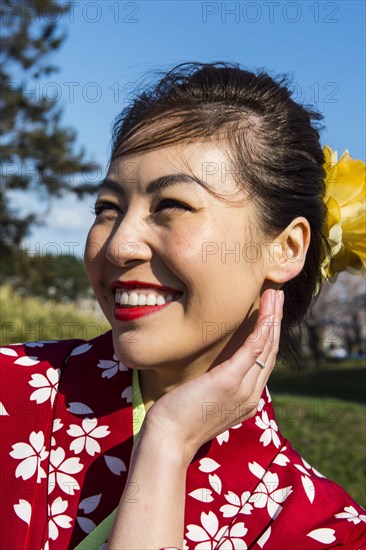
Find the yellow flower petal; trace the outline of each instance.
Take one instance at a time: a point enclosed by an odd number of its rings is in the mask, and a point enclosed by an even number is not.
[[[354,274],[359,274],[366,278],[366,248],[365,244],[366,230],[366,176],[365,163],[360,160],[353,159],[346,149],[339,159],[337,153],[325,144],[324,149],[326,178],[325,179],[326,191],[324,201],[327,207],[327,220],[325,230],[331,250],[330,256],[326,257],[321,266],[321,273],[323,280],[335,281],[338,273],[346,270]],[[316,295],[320,288],[315,290]]]
[[[332,150],[328,145],[324,145],[323,151],[325,156],[325,165],[329,164],[333,165],[337,163],[338,157],[337,151]]]
[[[336,224],[330,229],[328,238],[329,242],[332,247],[332,256],[338,253],[341,249],[343,244],[342,241],[342,237],[343,233],[341,224]]]
[[[325,182],[327,190],[327,195],[335,199],[341,208],[346,205],[355,201],[360,201],[365,199],[366,172],[365,163],[361,160],[354,159],[349,155],[348,150],[344,152],[336,164],[334,164],[334,151],[327,147],[326,161],[324,166],[327,174]]]
[[[329,234],[329,232],[332,226],[339,223],[341,219],[341,211],[337,202],[334,198],[331,197],[330,196],[326,202],[327,210],[327,230]]]
[[[347,207],[342,208],[341,215],[342,213],[342,222],[341,220],[343,236],[342,239],[344,246],[352,252],[358,255],[361,259],[365,260],[366,258],[365,231],[366,233],[366,204],[365,203],[356,203]]]

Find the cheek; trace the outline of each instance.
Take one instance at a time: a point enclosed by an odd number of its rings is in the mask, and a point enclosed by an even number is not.
[[[217,308],[217,301],[223,286],[223,280],[233,275],[232,270],[238,271],[242,268],[228,257],[226,262],[222,262],[220,249],[221,241],[216,231],[208,230],[202,231],[202,226],[194,229],[188,228],[169,235],[169,239],[163,240],[165,244],[159,255],[164,263],[175,276],[185,284],[188,295],[188,311],[192,311],[194,315],[211,313],[213,309]]]
[[[252,249],[248,249],[245,241],[232,237],[240,234],[239,229],[232,232],[229,226],[230,230],[226,232],[222,226],[220,231],[214,231],[204,236],[192,236],[193,246],[189,255],[185,255],[185,273],[188,287],[193,293],[194,303],[199,311],[213,319],[217,316],[224,320],[233,319],[240,320],[257,299],[264,280],[261,255],[256,256]]]
[[[177,277],[185,282],[188,272],[195,270],[196,264],[200,262],[202,237],[199,233],[199,230],[195,231],[187,227],[173,231],[159,234],[157,248],[157,256],[172,273]]]

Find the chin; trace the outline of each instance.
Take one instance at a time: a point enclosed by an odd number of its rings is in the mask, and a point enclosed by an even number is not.
[[[113,330],[113,344],[115,352],[120,362],[132,369],[146,369],[151,368],[158,363],[161,356],[162,349],[161,348],[162,343],[160,342],[156,347],[146,342],[142,342],[137,330],[128,330],[122,333],[114,329]]]

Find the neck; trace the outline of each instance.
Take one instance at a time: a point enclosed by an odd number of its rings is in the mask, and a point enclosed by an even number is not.
[[[243,345],[243,340],[241,336],[243,332],[244,321],[231,337],[228,337],[225,341],[221,340],[212,348],[207,349],[203,354],[189,357],[184,362],[176,362],[172,364],[161,365],[157,368],[139,370],[139,382],[142,399],[145,407],[146,412],[159,398],[183,384],[202,375],[211,369],[229,359]]]
[[[142,399],[145,407],[146,413],[152,405],[162,396],[188,381],[197,377],[205,372],[209,369],[203,365],[199,366],[195,362],[185,367],[175,364],[169,368],[162,369],[160,368],[139,370],[139,382]]]

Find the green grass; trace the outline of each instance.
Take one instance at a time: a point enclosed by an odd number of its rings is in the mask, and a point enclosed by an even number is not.
[[[89,339],[93,338],[109,329],[111,325],[92,314],[84,315],[77,312],[76,307],[71,304],[59,304],[34,298],[22,298],[7,286],[1,286],[0,291],[0,341],[2,345],[20,342],[44,340],[76,338]]]
[[[366,449],[366,419],[365,408],[361,405],[336,399],[332,399],[279,394],[271,390],[271,384],[269,384],[278,424],[282,433],[303,458],[321,473],[339,484],[362,506],[366,507],[366,471],[365,467]]]

